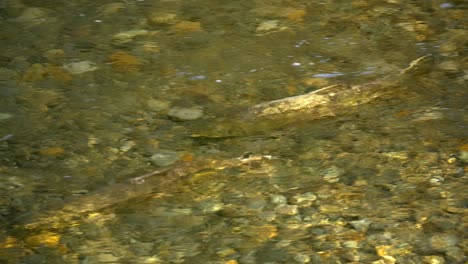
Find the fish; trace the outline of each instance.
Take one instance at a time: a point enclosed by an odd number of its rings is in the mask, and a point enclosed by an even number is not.
[[[274,159],[271,155],[249,155],[240,157],[223,159],[203,158],[189,162],[180,162],[165,168],[155,170],[139,176],[130,178],[126,181],[108,186],[91,193],[79,196],[54,209],[43,212],[36,215],[30,216],[20,224],[15,225],[18,228],[24,228],[30,230],[37,230],[55,228],[62,228],[73,225],[80,216],[84,216],[136,198],[146,197],[158,192],[163,192],[172,183],[183,180],[190,176],[202,171],[209,170],[219,171],[224,169],[245,166],[251,166],[258,163]]]
[[[348,113],[361,105],[375,101],[376,99],[394,95],[400,91],[401,81],[410,75],[417,66],[425,59],[432,55],[429,54],[412,61],[407,68],[399,71],[380,79],[361,84],[352,84],[340,83],[324,87],[308,93],[260,103],[252,106],[241,112],[232,116],[199,121],[199,123],[192,124],[191,131],[191,138],[217,138],[247,136],[257,134],[266,133],[286,127],[298,122],[306,122],[319,119],[334,117]]]

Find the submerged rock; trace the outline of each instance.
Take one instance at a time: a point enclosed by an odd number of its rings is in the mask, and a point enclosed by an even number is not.
[[[24,10],[21,14],[21,15],[16,18],[15,21],[16,22],[24,23],[37,24],[45,22],[48,18],[48,15],[49,11],[43,8],[35,7],[29,7]]]
[[[171,165],[177,161],[178,160],[178,156],[177,152],[169,150],[159,149],[156,153],[152,155],[150,159],[151,163],[157,166],[161,166],[162,167]]]
[[[195,120],[201,118],[203,115],[203,111],[201,108],[197,107],[187,108],[179,107],[175,107],[171,109],[170,109],[168,113],[168,116],[172,119],[176,121],[184,121]]]
[[[94,63],[90,61],[81,61],[77,62],[69,63],[63,66],[63,68],[67,70],[69,73],[74,74],[81,74],[83,73],[97,70],[98,68],[95,63]]]
[[[126,43],[131,41],[135,38],[139,36],[145,36],[149,34],[150,32],[146,30],[142,29],[136,29],[127,31],[120,32],[118,33],[113,36],[113,41],[120,44]]]
[[[13,115],[8,113],[0,113],[0,121],[6,120],[11,118],[12,116],[13,118]]]

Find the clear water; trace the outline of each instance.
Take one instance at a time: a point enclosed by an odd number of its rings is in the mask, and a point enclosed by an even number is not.
[[[468,157],[467,116],[466,4],[461,1],[258,1],[143,1],[0,1],[0,190],[0,261],[7,263],[435,263],[466,263],[466,177]],[[252,116],[248,109],[256,104],[307,93],[333,84],[370,86],[385,90],[385,95],[364,104],[330,106],[337,114],[319,119],[300,113],[266,120]],[[196,120],[177,120],[169,113],[176,108],[202,109],[203,115]],[[156,171],[138,185],[131,179]],[[367,101],[357,96],[352,102]]]

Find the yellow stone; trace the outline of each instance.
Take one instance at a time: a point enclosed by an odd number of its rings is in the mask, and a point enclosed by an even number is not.
[[[55,79],[64,83],[70,83],[72,79],[72,77],[70,73],[64,69],[60,67],[52,66],[48,66],[46,69],[47,74]]]
[[[465,143],[459,146],[459,150],[464,151],[468,151],[468,143]]]
[[[57,234],[52,232],[43,232],[43,233],[35,235],[30,236],[26,238],[26,242],[32,246],[36,247],[39,246],[46,246],[53,247],[58,245],[60,240],[60,235]]]
[[[447,163],[452,164],[456,162],[457,162],[457,158],[453,157],[450,157],[447,161]]]
[[[226,248],[228,249],[224,249],[217,252],[217,254],[218,256],[223,258],[236,253],[236,251],[235,250],[231,248]]]
[[[40,154],[44,156],[60,156],[64,154],[65,150],[61,147],[49,147],[40,150]]]
[[[327,86],[329,85],[329,81],[327,79],[321,78],[307,78],[303,80],[302,79],[302,83],[308,86],[323,87]]]
[[[391,246],[385,245],[380,245],[375,247],[377,255],[382,257],[383,256],[387,256],[388,254],[388,250],[389,250]]]
[[[156,11],[154,12],[150,12],[148,15],[148,19],[150,23],[157,25],[171,25],[175,23],[176,23],[177,19],[176,20],[177,16],[175,13],[165,12],[160,12]]]
[[[392,256],[382,256],[383,259],[385,264],[392,264],[396,263],[396,259]]]
[[[288,9],[287,11],[286,9],[285,17],[292,21],[297,22],[301,22],[303,21],[306,14],[306,11],[301,9]]]
[[[250,228],[248,233],[258,241],[262,242],[268,240],[277,236],[278,235],[278,231],[276,226],[270,225],[267,225],[263,226],[254,226]]]
[[[56,61],[65,57],[65,51],[61,49],[52,49],[43,53],[43,56],[49,61]]]
[[[193,32],[202,31],[201,23],[199,22],[185,21],[181,21],[173,26],[173,29],[177,31],[184,32]]]
[[[142,45],[142,50],[146,52],[155,53],[160,52],[160,48],[157,44],[151,43],[146,43]]]
[[[16,238],[9,236],[8,235],[2,243],[0,243],[0,248],[13,248],[18,246],[18,242]]]
[[[46,70],[43,65],[39,64],[40,63],[36,63],[31,66],[31,67],[27,69],[23,76],[23,81],[30,82],[36,82],[40,81],[45,77],[47,73]]]
[[[108,58],[111,63],[114,70],[121,72],[134,72],[138,71],[141,67],[142,64],[138,58],[128,53],[122,51],[118,51],[114,53],[113,53],[108,56]]]

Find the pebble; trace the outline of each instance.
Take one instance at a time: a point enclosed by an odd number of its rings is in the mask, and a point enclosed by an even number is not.
[[[466,263],[467,258],[462,249],[458,247],[454,246],[448,248],[445,253],[447,257],[448,263]]]
[[[439,234],[432,236],[430,239],[430,243],[432,248],[439,251],[445,252],[450,248],[458,244],[460,242],[459,241],[458,237],[452,234]]]
[[[371,223],[371,221],[367,219],[360,219],[362,220],[351,221],[350,223],[357,231],[361,231],[363,232],[367,231]]]
[[[319,206],[319,208],[320,212],[325,213],[337,213],[341,211],[341,210],[340,206],[331,204],[326,204]]]
[[[157,112],[162,111],[169,109],[170,105],[170,102],[166,101],[159,100],[155,99],[150,99],[148,100],[147,100],[146,104],[150,110],[155,111]]]
[[[47,17],[48,12],[46,9],[37,7],[29,7],[22,12],[20,16],[18,16],[15,20],[16,22],[27,23],[37,24],[45,22]]]
[[[149,34],[149,32],[148,30],[138,29],[134,29],[136,30],[131,30],[118,33],[113,36],[113,41],[114,41],[121,44],[126,43],[132,41],[135,37],[140,36],[144,36]]]
[[[440,256],[430,255],[432,256],[425,256],[422,258],[423,262],[423,263],[428,264],[444,264],[445,262],[444,258]]]
[[[175,13],[165,12],[156,12],[158,11],[149,13],[147,17],[149,22],[156,25],[171,25],[176,23],[177,21],[177,16]]]
[[[170,118],[176,121],[186,121],[195,120],[201,118],[204,114],[202,109],[199,107],[186,108],[180,107],[174,107],[169,110],[168,115]]]
[[[178,160],[178,156],[177,152],[169,150],[159,149],[150,158],[150,162],[155,165],[158,166],[165,167],[163,166],[168,166],[174,163]]]
[[[194,32],[201,31],[203,30],[200,22],[186,21],[180,21],[171,28],[175,30],[175,31],[182,32]]]
[[[207,202],[202,202],[199,206],[202,211],[206,213],[210,213],[219,211],[224,208],[224,203],[220,202],[212,201],[205,201]]]
[[[443,9],[453,8],[454,6],[454,4],[447,2],[443,2],[445,3],[442,3],[438,6]]]
[[[261,212],[259,215],[260,218],[266,221],[270,221],[268,222],[275,220],[277,216],[276,215],[274,212],[270,211],[263,211],[265,212]]]
[[[136,144],[136,142],[130,140],[128,141],[124,141],[122,145],[119,149],[121,153],[123,153],[127,152],[133,148]]]
[[[61,49],[50,49],[52,50],[48,50],[43,53],[42,56],[48,60],[50,62],[56,62],[64,58],[65,56],[65,51]]]
[[[267,205],[267,201],[262,197],[257,197],[250,199],[247,204],[246,204],[249,209],[260,211],[261,210]]]
[[[256,29],[257,32],[262,32],[274,30],[278,28],[279,26],[279,21],[275,20],[270,20],[268,21],[264,21],[259,24]]]
[[[324,170],[323,172],[323,176],[322,176],[325,181],[330,183],[334,183],[339,181],[339,177],[344,173],[344,170],[336,166],[332,166],[329,168]]]
[[[462,150],[461,152],[460,150],[459,159],[463,162],[468,163],[468,151],[466,151]],[[1,121],[1,117],[0,119]]]
[[[0,122],[11,118],[12,116],[13,118],[13,115],[8,113],[0,113]]]
[[[289,215],[294,215],[298,214],[298,206],[296,205],[280,205],[282,206],[278,206],[275,210],[278,214]]]
[[[100,253],[97,257],[96,261],[97,261],[101,263],[116,263],[120,262],[120,259],[112,254],[110,253]]]
[[[449,73],[455,73],[459,71],[459,67],[457,63],[454,61],[444,61],[438,65],[439,69],[440,69]]]
[[[447,163],[452,164],[453,164],[457,162],[457,158],[455,157],[451,157],[447,159]]]
[[[449,43],[445,43],[440,46],[439,51],[440,51],[442,55],[447,56],[451,55],[449,54],[454,54],[457,50],[457,46],[456,44],[452,42],[447,42]]]
[[[298,204],[302,206],[310,206],[312,202],[316,200],[317,198],[317,196],[311,192],[306,192],[308,193],[299,194],[295,195],[292,200],[294,202],[292,203]]]
[[[347,248],[358,248],[358,242],[353,240],[351,240],[343,242],[343,246]]]
[[[281,195],[270,195],[270,199],[272,203],[280,205],[286,205],[287,203],[287,198],[285,196]]]
[[[399,160],[408,160],[409,158],[408,153],[404,151],[396,151],[392,152],[385,152],[381,154],[389,158]]]
[[[78,61],[80,62],[75,62],[69,63],[63,66],[63,68],[67,70],[70,74],[75,74],[75,75],[93,71],[97,70],[98,68],[95,63],[94,63],[90,61]]]
[[[149,257],[140,257],[137,262],[140,263],[149,264],[153,264],[162,263],[161,259],[156,256],[151,256]]]
[[[53,157],[57,157],[61,156],[65,154],[65,152],[64,148],[60,147],[48,147],[40,149],[39,154],[43,156]]]
[[[294,260],[299,263],[309,263],[310,261],[310,257],[308,255],[301,253],[299,253],[294,256]]]
[[[444,114],[439,111],[435,110],[436,111],[420,113],[415,115],[413,121],[418,122],[423,122],[435,120],[442,119],[444,118]]]

